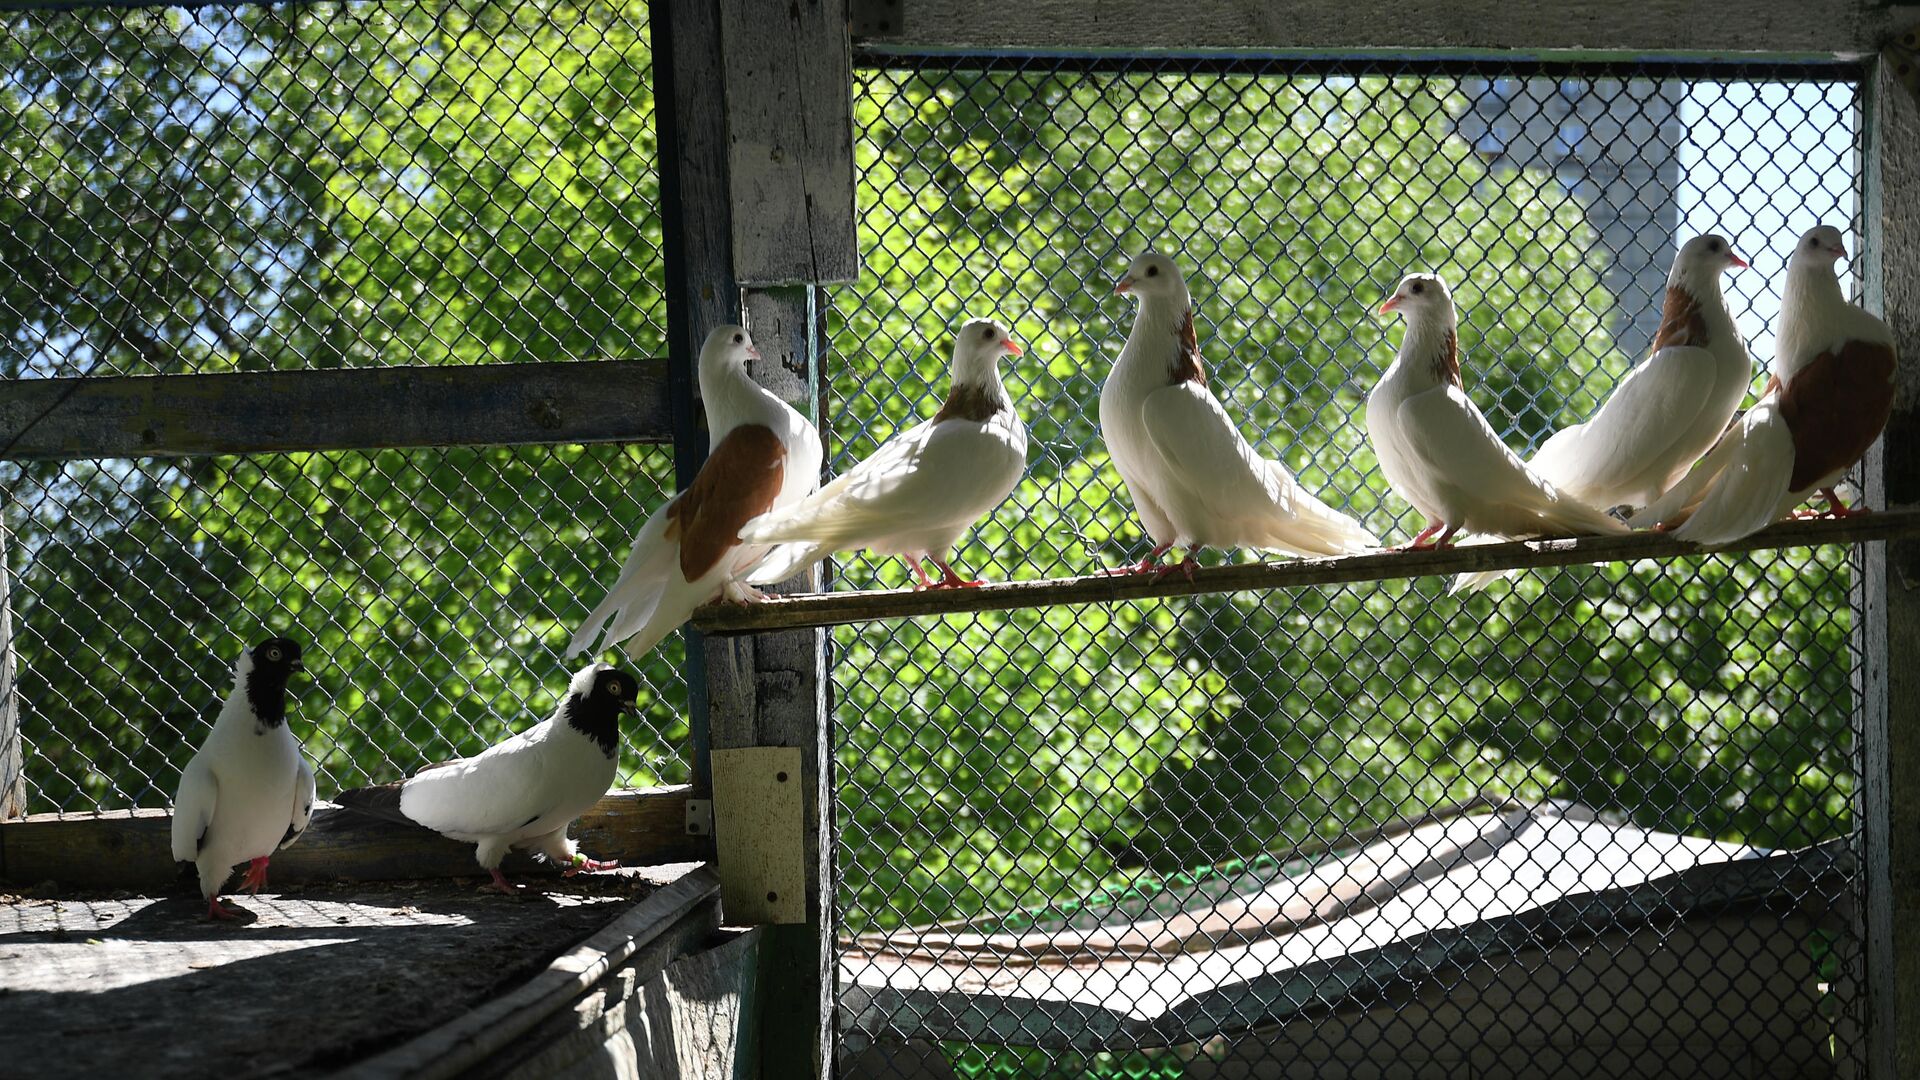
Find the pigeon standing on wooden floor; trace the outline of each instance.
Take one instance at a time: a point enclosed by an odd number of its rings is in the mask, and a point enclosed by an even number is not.
[[[598,861],[580,854],[567,833],[568,825],[602,799],[615,780],[619,749],[619,719],[622,712],[637,711],[638,682],[630,675],[603,663],[590,664],[572,677],[567,694],[552,717],[472,757],[433,764],[406,781],[344,791],[333,801],[365,815],[427,828],[459,841],[477,844],[476,861],[492,875],[492,888],[510,894],[520,891],[506,880],[499,867],[510,848],[529,847],[565,868],[567,874],[616,868],[619,863]]]
[[[789,545],[763,569],[769,578],[782,579],[835,551],[866,549],[880,555],[899,555],[909,562],[923,589],[978,586],[955,572],[947,560],[954,543],[983,516],[992,512],[1017,486],[1026,468],[1027,431],[1008,398],[999,370],[1000,357],[1023,354],[1007,329],[992,320],[974,319],[963,325],[954,343],[950,392],[935,416],[889,439],[871,456],[798,503],[755,519],[739,532],[745,543]],[[933,562],[943,576],[932,582],[921,560]]]
[[[1834,488],[1879,436],[1891,413],[1896,359],[1892,335],[1884,321],[1845,300],[1833,264],[1846,254],[1843,235],[1831,226],[1817,226],[1802,236],[1788,262],[1773,369],[1763,396],[1681,483],[1633,516],[1632,524],[1674,527],[1675,537],[1705,545],[1730,543],[1779,520],[1817,491],[1825,498],[1831,516],[1852,515]]]
[[[1179,567],[1190,573],[1195,564],[1192,549],[1249,547],[1303,557],[1353,554],[1379,545],[1377,539],[1351,518],[1332,509],[1303,488],[1283,464],[1264,458],[1247,442],[1207,385],[1188,289],[1173,260],[1150,251],[1137,257],[1114,288],[1139,300],[1134,326],[1100,394],[1100,423],[1109,454],[1155,547],[1131,572],[1153,572],[1159,558],[1175,545],[1190,549]]]
[[[233,919],[241,913],[220,904],[217,896],[237,863],[251,864],[239,887],[256,894],[265,884],[270,854],[294,841],[307,827],[316,793],[314,774],[287,725],[287,684],[292,673],[305,670],[297,643],[275,637],[245,652],[235,666],[235,682],[209,735],[182,774],[171,821],[171,848],[175,861],[195,863],[210,919]]]
[[[711,452],[691,485],[650,517],[638,535],[616,582],[570,640],[569,653],[585,653],[623,642],[628,655],[639,660],[688,619],[696,608],[718,597],[742,604],[762,597],[752,584],[777,581],[759,569],[772,552],[766,545],[741,543],[740,527],[767,511],[791,506],[817,488],[822,457],[821,440],[812,424],[770,391],[751,380],[746,361],[760,358],[748,333],[738,326],[721,326],[708,336],[699,357],[699,384],[710,428]]]
[[[1563,494],[1597,508],[1639,508],[1654,501],[1680,481],[1727,429],[1753,378],[1751,361],[1720,287],[1720,278],[1728,269],[1747,266],[1724,237],[1709,234],[1689,240],[1677,254],[1668,280],[1660,323],[1649,358],[1632,369],[1589,420],[1554,433],[1527,464]],[[1459,575],[1451,592],[1472,591],[1512,574],[1512,570]]]
[[[1457,532],[1478,533],[1517,539],[1537,536],[1624,533],[1627,526],[1601,511],[1559,493],[1508,448],[1464,392],[1458,355],[1456,312],[1447,285],[1436,275],[1412,274],[1405,277],[1379,312],[1401,312],[1406,324],[1402,346],[1367,400],[1368,435],[1389,485],[1427,518],[1427,525],[1405,549],[1445,548]]]

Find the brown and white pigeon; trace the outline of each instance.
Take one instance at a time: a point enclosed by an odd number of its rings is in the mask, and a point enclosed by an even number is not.
[[[1833,263],[1846,254],[1842,232],[1830,226],[1818,226],[1803,234],[1788,262],[1774,366],[1761,401],[1743,416],[1683,481],[1630,519],[1632,524],[1672,527],[1676,537],[1705,545],[1730,543],[1781,519],[1817,491],[1825,497],[1830,515],[1845,516],[1862,511],[1848,509],[1834,488],[1879,436],[1891,413],[1896,357],[1892,334],[1882,320],[1845,300]]]
[[[881,555],[898,555],[909,561],[923,588],[965,587],[980,584],[960,577],[947,560],[957,539],[1005,499],[1019,482],[1026,468],[1027,432],[1008,397],[999,370],[999,358],[1023,353],[1006,328],[989,319],[974,319],[963,325],[953,345],[950,394],[933,417],[891,438],[872,455],[801,501],[748,522],[739,535],[746,544],[786,544],[760,571],[773,580],[783,579],[834,551],[866,549]],[[928,577],[921,559],[931,561],[943,574],[937,583]]]
[[[740,527],[770,510],[791,506],[817,488],[823,451],[815,426],[779,398],[752,380],[745,365],[760,356],[746,330],[738,326],[721,326],[708,335],[699,358],[699,384],[710,427],[711,452],[691,485],[653,514],[640,531],[615,583],[570,639],[569,654],[584,653],[623,643],[628,656],[640,659],[689,618],[697,607],[717,598],[743,603],[762,598],[752,584],[779,580],[760,571],[772,549],[739,541]]]
[[[1427,525],[1406,549],[1445,548],[1458,531],[1515,539],[1548,535],[1623,533],[1627,527],[1603,512],[1560,493],[1508,448],[1464,392],[1457,346],[1456,312],[1448,287],[1437,275],[1409,274],[1379,309],[1382,313],[1400,311],[1407,324],[1401,347],[1367,400],[1368,435],[1389,485],[1427,518]]]
[[[495,890],[517,893],[499,868],[511,848],[529,847],[571,874],[617,868],[618,862],[602,862],[582,855],[567,834],[569,825],[604,797],[617,775],[620,714],[637,710],[638,683],[633,676],[602,663],[593,663],[576,673],[554,715],[474,756],[430,765],[404,781],[345,791],[334,797],[337,804],[365,815],[430,829],[456,840],[476,844],[476,862],[491,875]]]
[[[233,919],[241,914],[220,904],[218,894],[238,862],[251,864],[239,887],[257,894],[265,884],[270,855],[296,840],[308,825],[317,789],[312,769],[287,726],[287,685],[292,673],[305,670],[297,643],[276,637],[251,648],[236,663],[234,684],[204,744],[183,771],[171,819],[171,850],[176,861],[195,863],[210,919]]]
[[[1636,508],[1647,505],[1678,483],[1725,431],[1746,393],[1752,377],[1752,364],[1721,289],[1720,278],[1728,269],[1747,266],[1724,237],[1709,234],[1693,238],[1680,248],[1670,271],[1660,325],[1647,360],[1633,368],[1588,420],[1553,434],[1527,464],[1563,494],[1597,508]],[[1494,571],[1457,576],[1451,592],[1472,591],[1515,572]]]
[[[1247,442],[1207,385],[1188,287],[1172,260],[1149,250],[1135,259],[1114,289],[1139,301],[1134,325],[1100,393],[1100,424],[1109,454],[1155,547],[1131,572],[1153,572],[1160,557],[1176,545],[1190,549],[1180,567],[1192,571],[1194,548],[1257,548],[1297,556],[1328,556],[1356,553],[1379,546],[1376,538],[1351,517],[1334,510],[1303,488],[1283,464],[1266,458]]]

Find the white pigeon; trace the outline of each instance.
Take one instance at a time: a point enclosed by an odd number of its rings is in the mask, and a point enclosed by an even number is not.
[[[867,549],[878,555],[899,555],[909,562],[923,588],[971,587],[981,583],[960,577],[947,559],[957,539],[1005,500],[1019,482],[1026,468],[1027,430],[1009,400],[999,372],[1000,357],[1023,354],[1008,330],[992,320],[976,319],[965,323],[954,342],[950,394],[933,417],[889,439],[872,455],[798,503],[756,518],[740,531],[741,540],[755,544],[785,544],[782,561],[769,560],[762,572],[780,580],[835,551]],[[940,582],[931,581],[921,560],[931,561],[943,573]]]
[[[1719,279],[1728,269],[1747,266],[1724,237],[1709,234],[1690,239],[1677,253],[1667,283],[1661,321],[1648,358],[1632,369],[1588,420],[1555,432],[1527,464],[1560,492],[1596,508],[1647,506],[1679,482],[1725,431],[1745,395],[1752,378],[1751,360],[1723,296]],[[1459,575],[1451,592],[1475,590],[1516,572],[1508,570]]]
[[[1325,556],[1355,553],[1379,546],[1377,539],[1353,519],[1330,508],[1305,489],[1281,463],[1265,458],[1247,442],[1206,384],[1189,291],[1173,260],[1148,250],[1135,259],[1114,290],[1135,295],[1139,304],[1133,327],[1100,393],[1100,423],[1109,454],[1155,547],[1131,572],[1153,571],[1158,559],[1176,544],[1190,549],[1179,567],[1190,572],[1195,564],[1191,549],[1250,547],[1299,556]]]
[[[205,742],[183,771],[171,820],[171,848],[175,861],[195,863],[210,919],[233,919],[241,914],[220,904],[217,896],[237,863],[251,863],[239,887],[256,894],[265,884],[270,854],[296,840],[309,823],[316,790],[314,774],[287,726],[286,695],[289,676],[304,669],[297,643],[275,637],[244,653],[235,665],[235,682]]]
[[[1879,437],[1891,412],[1896,361],[1892,334],[1883,321],[1846,300],[1833,267],[1846,253],[1842,232],[1830,226],[1817,226],[1802,236],[1788,262],[1773,369],[1761,401],[1749,410],[1681,483],[1633,516],[1630,523],[1673,528],[1675,537],[1705,545],[1730,543],[1781,519],[1816,491],[1825,496],[1831,516],[1846,516],[1863,511],[1849,510],[1833,488]]]
[[[719,597],[741,604],[762,598],[751,584],[778,581],[760,569],[772,551],[765,545],[740,543],[740,527],[769,510],[789,507],[816,489],[823,453],[815,426],[749,376],[745,363],[760,356],[747,332],[738,326],[721,326],[709,334],[699,356],[699,382],[710,430],[710,453],[691,485],[653,514],[640,531],[615,583],[571,639],[569,654],[585,653],[623,642],[628,655],[639,660],[688,619],[697,607]]]
[[[1402,346],[1367,400],[1368,435],[1389,485],[1427,518],[1427,525],[1405,549],[1445,548],[1457,532],[1479,533],[1515,539],[1545,535],[1624,533],[1627,527],[1603,512],[1564,495],[1530,469],[1501,439],[1463,390],[1458,356],[1456,314],[1447,284],[1434,274],[1409,274],[1380,308],[1381,313],[1399,311],[1407,322]]]
[[[433,764],[404,781],[341,792],[334,802],[366,815],[425,827],[458,841],[476,844],[476,861],[492,876],[493,888],[510,894],[520,891],[505,878],[499,867],[510,848],[528,847],[567,869],[566,874],[617,868],[617,862],[595,860],[580,854],[567,833],[568,825],[602,799],[616,778],[619,749],[619,714],[637,710],[638,683],[632,676],[603,663],[593,663],[574,674],[564,699],[552,717],[472,757]]]

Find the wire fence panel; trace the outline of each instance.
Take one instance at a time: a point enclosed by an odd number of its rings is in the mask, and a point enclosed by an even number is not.
[[[842,1055],[858,1072],[1011,1076],[1821,1075],[1860,1050],[1856,936],[1832,914],[1856,889],[1848,858],[1856,784],[1849,552],[1828,549],[1537,572],[1464,598],[1431,579],[845,628],[836,631]],[[835,375],[831,405],[837,470],[928,413],[944,392],[950,333],[969,315],[1006,320],[1028,353],[1008,361],[1009,386],[1037,444],[1024,485],[955,555],[964,572],[998,578],[1083,574],[1139,558],[1149,545],[1100,440],[1094,402],[1134,315],[1111,285],[1144,246],[1173,257],[1188,277],[1211,386],[1265,451],[1392,544],[1421,524],[1378,474],[1360,408],[1399,337],[1373,310],[1412,269],[1439,271],[1455,288],[1468,393],[1522,452],[1592,411],[1649,346],[1673,253],[1691,233],[1720,232],[1753,264],[1723,282],[1763,379],[1787,252],[1800,231],[1822,221],[1857,230],[1859,103],[1855,73],[1755,67],[1652,73],[1626,68],[1018,58],[874,58],[855,75],[856,143],[865,275],[833,296]],[[854,556],[840,563],[843,588],[909,582],[904,565]]]
[[[643,2],[428,0],[15,11],[0,21],[0,369],[8,377],[636,358],[665,355],[664,281],[647,7]],[[2,465],[30,811],[163,807],[225,693],[240,649],[276,631],[307,647],[311,684],[296,683],[298,728],[322,772],[322,794],[477,749],[548,714],[575,665],[561,650],[645,517],[673,487],[667,447],[485,448],[488,432],[474,431],[475,448]],[[628,732],[621,783],[685,782],[686,693],[677,638],[644,663],[646,722]]]

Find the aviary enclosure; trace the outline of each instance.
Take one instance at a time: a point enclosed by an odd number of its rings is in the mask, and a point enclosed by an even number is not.
[[[1113,283],[1142,248],[1171,256],[1187,274],[1211,387],[1258,446],[1390,544],[1423,523],[1378,473],[1363,404],[1401,333],[1373,310],[1406,271],[1437,270],[1453,284],[1467,394],[1522,456],[1596,407],[1651,346],[1675,249],[1694,234],[1722,234],[1749,264],[1723,281],[1762,388],[1793,239],[1821,222],[1847,234],[1843,282],[1917,354],[1920,135],[1883,12],[1833,0],[1758,31],[1623,16],[1613,29],[1481,5],[1384,24],[1390,5],[1309,5],[1296,24],[1200,7],[1187,24],[1134,4],[755,4],[415,1],[242,5],[10,4],[0,42],[0,358],[25,392],[5,410],[4,780],[9,815],[164,809],[242,640],[267,626],[307,642],[314,685],[297,703],[322,795],[483,747],[554,703],[570,665],[562,650],[641,524],[706,454],[690,364],[709,328],[745,317],[768,360],[754,373],[818,419],[834,475],[939,406],[951,334],[970,315],[1000,318],[1024,346],[1006,381],[1032,438],[1026,479],[954,554],[989,582],[1055,582],[958,594],[847,595],[911,584],[901,562],[843,555],[812,585],[837,595],[710,611],[639,662],[643,723],[626,728],[619,786],[674,791],[709,832],[733,921],[765,923],[763,1072],[929,1076],[1896,1075],[1896,960],[1913,949],[1892,918],[1911,746],[1913,609],[1900,559],[1912,543],[1912,359],[1885,443],[1854,477],[1877,516],[1779,528],[1734,551],[1703,554],[1662,538],[1487,548],[1342,568],[1202,569],[1194,580],[1099,580],[1150,547],[1106,452],[1094,402],[1134,314]],[[181,390],[173,425],[132,429],[72,404],[143,392],[137,378],[293,372],[338,380]],[[795,747],[805,795],[789,822],[729,798],[730,753]],[[790,828],[802,891],[777,904],[740,833]],[[383,409],[453,367],[430,421]],[[1449,595],[1447,570],[1526,567],[1483,593]]]

